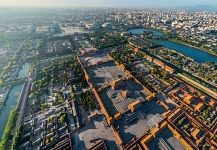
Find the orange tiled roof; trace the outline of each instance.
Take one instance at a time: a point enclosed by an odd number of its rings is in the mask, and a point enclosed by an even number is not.
[[[196,128],[192,131],[191,135],[196,139],[197,139],[197,135],[200,133],[200,129]]]
[[[188,96],[185,96],[184,100],[187,104],[191,104],[193,96],[189,94],[186,95]]]
[[[200,102],[202,103],[200,103],[195,106],[195,110],[197,111],[201,111],[199,110],[203,109],[204,105],[204,103]]]

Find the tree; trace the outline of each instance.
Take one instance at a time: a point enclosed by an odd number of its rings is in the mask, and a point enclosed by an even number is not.
[[[73,98],[74,96],[74,89],[71,84],[69,88],[70,94]]]
[[[47,146],[48,142],[49,144],[49,139],[47,138],[45,142]]]
[[[51,137],[50,140],[52,143],[54,139],[54,137]]]
[[[29,99],[35,99],[36,97],[34,93],[32,93],[29,95]]]
[[[9,118],[3,133],[1,142],[0,143],[0,150],[5,150],[11,147],[12,141],[13,136],[11,136],[13,131],[14,131],[14,127],[16,123],[16,118],[17,120],[18,113],[15,107],[10,113],[9,116]]]
[[[66,122],[65,121],[65,117],[66,117],[64,113],[62,116],[61,114],[60,121],[62,123]]]

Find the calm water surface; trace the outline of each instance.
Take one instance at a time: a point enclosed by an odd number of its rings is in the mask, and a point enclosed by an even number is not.
[[[192,58],[196,61],[200,63],[207,62],[211,62],[209,61],[216,62],[217,62],[217,56],[212,55],[204,51],[200,50],[199,49],[190,47],[183,44],[178,43],[170,41],[164,40],[157,40],[156,42],[161,45],[167,48],[172,49],[185,55]],[[129,32],[133,34],[141,34],[145,31],[149,31],[153,32],[154,35],[161,36],[164,34],[158,31],[151,30],[142,28],[136,28],[128,31]]]
[[[1,138],[3,133],[9,117],[10,112],[12,109],[12,108],[16,106],[22,90],[23,84],[19,84],[19,85],[12,86],[12,87],[9,92],[8,95],[8,96],[4,104],[4,105],[0,111],[0,140]],[[27,77],[30,67],[31,66],[27,63],[24,63],[21,67],[18,73],[17,78],[17,79]]]
[[[19,98],[19,96],[20,96],[23,85],[22,83],[21,85],[17,85],[12,87],[9,92],[8,96],[5,103],[4,104],[4,105],[0,111],[0,139],[1,139],[3,132],[8,120],[9,114],[13,107],[15,107]]]

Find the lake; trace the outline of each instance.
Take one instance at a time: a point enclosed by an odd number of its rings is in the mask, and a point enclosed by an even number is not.
[[[187,56],[194,59],[196,61],[200,63],[208,62],[212,61],[213,62],[217,62],[217,56],[215,56],[199,49],[188,46],[187,46],[183,44],[178,43],[166,40],[156,40],[157,43],[167,48],[172,49],[185,55],[186,56]],[[153,35],[161,36],[164,34],[161,32],[148,29],[140,28],[133,28],[135,29],[131,29],[127,31],[131,33],[136,35],[141,34],[145,31],[149,31],[153,32]]]
[[[194,48],[187,46],[183,44],[178,43],[170,41],[162,40],[157,40],[156,42],[161,45],[170,49],[172,49],[185,55],[186,56],[193,58],[194,60],[200,63],[211,61],[213,62],[217,62],[217,56],[215,56],[204,51]]]
[[[25,63],[23,64],[22,64],[17,76],[17,79],[22,78],[28,77],[27,76],[29,71],[30,65],[31,64]]]

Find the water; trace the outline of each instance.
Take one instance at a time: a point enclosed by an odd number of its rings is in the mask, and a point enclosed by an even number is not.
[[[20,96],[23,85],[24,84],[20,84],[20,85],[13,86],[10,90],[8,96],[4,105],[0,111],[0,138],[1,139],[3,132],[8,120],[9,114],[13,107],[15,107],[19,98],[19,96]]]
[[[211,61],[212,62],[217,62],[217,56],[215,56],[201,50],[187,46],[183,44],[178,43],[170,41],[160,40],[158,40],[157,43],[161,45],[170,49],[172,49],[185,55],[192,58],[196,61],[200,63]]]
[[[157,40],[156,42],[161,45],[167,48],[172,49],[185,55],[186,56],[193,58],[196,61],[200,63],[207,62],[211,62],[209,61],[216,62],[217,62],[217,56],[212,55],[204,51],[200,50],[196,48],[190,47],[183,44],[178,43],[170,41],[164,40]],[[158,31],[148,30],[141,28],[136,28],[134,29],[129,30],[130,33],[135,34],[142,34],[143,31],[152,31],[154,35],[158,34],[158,36],[164,35],[162,33]],[[162,34],[160,35],[159,33],[160,33]]]
[[[22,65],[19,72],[18,71],[17,79],[22,78],[28,77],[27,76],[29,71],[30,65],[27,63],[26,63],[22,64]]]
[[[18,85],[12,86],[8,94],[7,100],[6,98],[4,105],[0,111],[0,140],[1,138],[3,133],[8,120],[9,114],[13,107],[16,107],[17,103],[21,93],[22,89],[22,88],[24,84],[22,84]],[[27,77],[30,67],[31,66],[27,63],[23,63],[21,67],[16,78],[16,79],[23,78]]]
[[[152,35],[159,36],[163,36],[163,33],[162,33],[158,31],[151,30],[143,28],[133,28],[135,29],[131,29],[128,31],[132,34],[136,34],[134,35],[138,34],[136,35],[141,34],[146,31],[151,32],[154,34]]]

